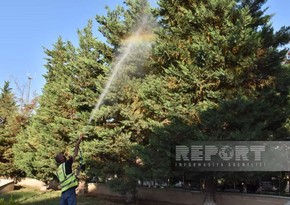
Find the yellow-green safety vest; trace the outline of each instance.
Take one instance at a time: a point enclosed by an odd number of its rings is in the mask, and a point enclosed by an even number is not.
[[[57,172],[57,177],[58,177],[62,193],[70,188],[78,186],[78,182],[76,177],[73,173],[73,172],[67,175],[66,176],[65,163],[63,163],[58,167]]]

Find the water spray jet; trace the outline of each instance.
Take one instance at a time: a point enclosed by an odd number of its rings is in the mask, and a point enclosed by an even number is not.
[[[99,98],[92,112],[88,123],[90,124],[92,120],[94,117],[94,115],[99,109],[110,89],[113,83],[116,79],[119,72],[123,70],[129,57],[135,54],[136,56],[136,49],[142,49],[143,59],[141,59],[144,62],[149,53],[151,49],[151,46],[154,41],[153,27],[149,25],[149,20],[148,16],[143,18],[140,25],[139,25],[137,30],[130,36],[122,41],[122,45],[120,49],[120,54],[116,57],[116,61],[113,64],[111,75],[109,77],[104,89]],[[139,58],[138,61],[140,61],[140,60]]]

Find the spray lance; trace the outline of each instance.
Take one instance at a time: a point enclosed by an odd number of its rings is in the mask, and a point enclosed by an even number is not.
[[[79,148],[79,166],[77,170],[77,176],[78,176],[80,172],[85,170],[86,166],[85,168],[85,164],[83,160],[83,152],[81,146]],[[82,133],[84,136],[84,137],[88,135],[89,132],[90,134],[90,128],[87,126],[82,129]]]

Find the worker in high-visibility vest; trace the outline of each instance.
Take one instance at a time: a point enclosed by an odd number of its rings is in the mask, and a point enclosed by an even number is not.
[[[78,155],[79,147],[83,137],[83,134],[81,134],[77,142],[76,143],[73,155],[66,159],[64,153],[58,153],[55,157],[56,162],[59,164],[56,174],[58,178],[60,185],[62,194],[61,195],[60,205],[76,205],[77,201],[75,189],[76,189],[78,185],[78,181],[75,175],[72,170],[72,165],[77,155]]]

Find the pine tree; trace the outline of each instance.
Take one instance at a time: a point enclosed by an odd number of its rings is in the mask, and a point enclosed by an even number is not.
[[[66,92],[66,79],[64,78],[65,66],[69,61],[68,49],[72,49],[69,44],[66,45],[60,38],[54,46],[54,51],[46,50],[48,57],[47,69],[48,71],[45,76],[47,83],[43,90],[43,94],[40,98],[39,103],[39,108],[34,116],[30,126],[18,136],[18,143],[14,146],[15,158],[17,166],[21,169],[26,172],[27,176],[41,178],[45,178],[52,169],[56,167],[53,161],[53,157],[56,151],[64,147],[69,140],[67,135],[67,130],[70,126],[63,124],[68,123],[64,118],[71,111],[65,103],[71,98],[70,94]],[[60,125],[57,123],[63,123]]]
[[[85,146],[91,162],[91,174],[95,174],[104,180],[111,179],[109,184],[115,189],[124,193],[129,191],[134,195],[136,190],[137,180],[141,178],[146,172],[140,168],[139,161],[141,152],[137,152],[140,143],[140,147],[146,144],[147,138],[146,133],[149,129],[143,115],[142,104],[142,94],[140,89],[143,85],[145,76],[150,72],[148,59],[150,55],[151,43],[153,36],[152,27],[154,27],[155,20],[151,17],[149,5],[147,1],[125,1],[125,8],[119,7],[115,11],[108,10],[107,16],[97,16],[97,20],[100,25],[100,30],[106,38],[112,49],[113,58],[111,64],[111,70],[108,74],[112,74],[115,69],[119,69],[117,76],[114,80],[104,101],[99,109],[93,113],[92,127],[94,127],[95,136],[92,136],[92,141],[85,142]]]
[[[108,9],[107,16],[97,16],[96,19],[100,26],[99,30],[107,40],[105,44],[94,38],[90,20],[88,26],[79,32],[79,48],[59,39],[51,50],[46,49],[47,59],[47,73],[45,77],[47,81],[43,95],[40,99],[40,106],[35,115],[30,126],[18,136],[18,142],[15,147],[15,159],[19,168],[23,170],[29,175],[45,178],[56,169],[53,157],[57,151],[69,151],[79,132],[86,128],[87,137],[82,146],[87,167],[85,174],[89,177],[97,176],[104,181],[109,180],[111,186],[116,190],[135,193],[138,180],[143,181],[158,179],[165,181],[180,179],[182,173],[174,171],[171,166],[172,149],[175,145],[195,141],[218,140],[283,140],[289,136],[289,113],[287,97],[289,92],[289,70],[280,66],[286,50],[280,49],[290,40],[289,27],[285,27],[275,33],[269,22],[272,16],[266,15],[261,8],[265,1],[261,0],[238,1],[234,0],[204,0],[200,1],[168,0],[161,0],[158,8],[154,10],[155,18],[150,17],[152,12],[147,1],[127,0],[124,7],[117,7],[115,11]],[[97,102],[114,70],[114,67],[123,66],[102,102]],[[145,37],[153,38],[143,45]],[[159,22],[159,28],[154,27],[156,18]],[[102,103],[96,110],[95,103]],[[150,43],[155,38],[155,44]]]
[[[264,15],[261,9],[263,1],[241,2],[226,0],[224,1],[203,1],[199,2],[179,1],[160,1],[160,8],[156,11],[161,27],[157,33],[157,39],[154,51],[153,62],[146,65],[149,72],[141,77],[128,75],[121,78],[124,83],[113,89],[103,106],[95,116],[94,121],[98,127],[96,131],[98,138],[93,147],[96,148],[95,158],[100,169],[105,178],[109,176],[117,176],[115,181],[123,182],[129,178],[133,179],[150,180],[157,178],[165,180],[176,175],[171,170],[171,148],[177,143],[187,142],[193,140],[246,140],[273,139],[273,131],[277,140],[281,136],[283,123],[288,115],[287,111],[279,113],[281,106],[286,108],[287,104],[285,100],[287,87],[286,81],[277,80],[283,75],[279,65],[279,59],[285,51],[278,51],[278,46],[284,45],[289,37],[288,28],[275,33],[269,24],[270,16]],[[126,32],[131,30],[123,25],[134,25],[134,23],[125,23],[131,18],[119,17],[126,10],[119,8],[114,11],[110,11],[107,18],[103,17],[96,18],[102,26],[101,30],[117,53],[123,38],[130,36]],[[129,6],[130,14],[139,10]],[[262,110],[274,108],[271,113],[266,113]],[[283,96],[279,96],[283,88]]]
[[[162,142],[153,146],[152,151],[164,146],[164,142],[172,145],[194,141],[217,140],[272,140],[283,139],[290,134],[284,131],[284,124],[289,115],[287,98],[289,86],[285,78],[285,70],[281,69],[280,63],[285,51],[277,49],[289,42],[289,27],[285,27],[275,33],[269,22],[271,16],[265,15],[261,7],[266,1],[233,1],[229,0],[215,1],[167,1],[160,1],[160,7],[157,11],[161,26],[158,32],[158,40],[154,50],[155,66],[156,70],[163,75],[163,83],[167,88],[166,97],[172,100],[162,104],[166,105],[168,126],[162,129],[159,136],[156,136],[156,142]],[[156,150],[154,156],[158,156]]]
[[[45,75],[46,82],[42,95],[39,100],[39,107],[34,116],[31,124],[22,134],[18,136],[18,142],[14,147],[16,161],[19,168],[25,171],[28,176],[35,177],[42,179],[49,179],[56,168],[56,164],[54,160],[55,154],[61,151],[71,155],[74,147],[74,143],[85,125],[87,124],[89,116],[94,106],[95,100],[100,92],[104,73],[106,73],[106,61],[110,54],[105,44],[94,38],[92,34],[92,22],[89,21],[88,26],[79,32],[79,48],[77,48],[69,42],[64,42],[60,37],[54,45],[52,50],[46,49],[47,61],[46,67],[47,71]]]
[[[21,116],[19,112],[18,106],[17,106],[14,94],[12,92],[9,81],[6,81],[1,89],[0,102],[0,115],[2,122],[0,125],[0,171],[2,176],[11,177],[15,176],[17,174],[17,170],[14,165],[14,156],[12,151],[12,147],[16,141],[16,136],[20,131],[24,123]]]
[[[284,51],[279,51],[278,47],[287,43],[289,39],[289,28],[283,28],[275,34],[269,23],[269,16],[263,14],[261,7],[264,1],[239,2],[229,0],[213,1],[196,2],[182,1],[161,1],[159,12],[162,27],[160,30],[158,44],[155,48],[156,57],[156,65],[164,75],[164,83],[167,84],[169,94],[173,99],[170,107],[175,108],[171,116],[186,124],[192,125],[196,132],[193,139],[200,140],[231,140],[268,139],[269,133],[277,131],[287,116],[287,112],[276,113],[281,107],[286,108],[285,96],[278,86],[281,73],[280,61]],[[271,112],[267,113],[263,111],[271,108]],[[269,124],[277,126],[270,129]],[[273,119],[268,121],[265,119]]]

